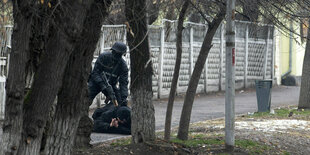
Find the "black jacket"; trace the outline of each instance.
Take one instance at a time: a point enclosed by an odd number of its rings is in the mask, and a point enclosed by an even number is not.
[[[90,78],[90,80],[92,80],[99,85],[102,89],[103,90],[108,87],[111,86],[113,89],[119,103],[123,103],[122,102],[127,100],[128,94],[128,68],[126,62],[123,58],[117,60],[113,59],[112,53],[110,52],[105,52],[101,54],[100,54],[95,63],[94,69],[92,71]],[[116,84],[119,83],[119,91],[115,91],[117,90]]]
[[[127,134],[131,134],[131,124],[130,113],[131,109],[126,106],[119,107],[115,107],[113,104],[109,104],[104,107],[96,110],[92,116],[94,120],[94,124],[93,131],[99,133],[110,133]],[[118,117],[122,119],[126,119],[127,120],[126,123],[123,124],[119,123],[119,125],[116,129],[116,127],[110,127],[111,120],[114,118],[116,118]],[[129,116],[125,114],[124,115],[124,111],[128,111],[129,112]]]

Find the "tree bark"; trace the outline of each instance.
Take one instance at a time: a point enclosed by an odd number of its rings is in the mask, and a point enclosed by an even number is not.
[[[5,108],[5,120],[3,124],[3,133],[1,141],[0,154],[17,154],[17,150],[20,144],[22,125],[23,127],[23,102],[24,98],[25,76],[25,66],[27,59],[27,53],[29,49],[29,39],[31,35],[32,13],[30,9],[27,9],[32,5],[33,1],[13,1],[13,7],[14,25],[12,37],[12,52],[11,50],[9,73],[8,78],[6,86],[7,93],[7,97]]]
[[[301,85],[299,100],[298,109],[310,109],[310,28],[308,27],[307,43],[306,44],[305,54],[303,64],[302,74]],[[310,22],[309,23],[310,25]]]
[[[92,125],[85,124],[85,122],[91,122],[90,118],[88,118],[88,108],[91,103],[92,102],[88,99],[87,84],[88,77],[91,70],[91,63],[93,59],[93,54],[100,36],[101,27],[103,19],[107,16],[107,10],[111,3],[111,1],[106,1],[103,3],[96,2],[92,4],[91,9],[87,13],[87,18],[84,23],[82,36],[76,44],[74,48],[75,54],[72,54],[68,63],[66,69],[61,90],[58,94],[58,101],[55,116],[48,133],[44,154],[70,154],[74,142],[79,122],[83,123],[79,126],[84,126],[86,127],[78,130],[83,132],[79,132],[78,136],[80,136],[75,144],[79,147],[89,146],[90,138],[90,134],[92,130]],[[85,116],[85,118],[80,121],[81,116]],[[86,132],[86,136],[82,134]],[[102,16],[98,15],[102,14]]]
[[[179,15],[177,30],[177,39],[176,43],[177,53],[176,60],[175,64],[173,77],[171,85],[169,97],[166,114],[165,127],[164,139],[166,140],[170,140],[171,124],[172,114],[174,101],[176,93],[177,86],[179,75],[180,68],[181,64],[182,54],[182,33],[184,28],[183,25],[186,12],[187,9],[189,5],[189,0],[187,0],[183,3],[181,11]]]
[[[179,4],[178,6],[179,1],[168,1],[166,5],[166,8],[164,10],[166,14],[164,16],[165,19],[172,20],[176,20],[177,16],[176,8],[178,8]],[[165,34],[165,41],[168,41],[170,34],[171,33],[173,24],[169,22],[165,22],[167,23],[164,23],[166,29]]]
[[[91,71],[91,63],[93,59],[93,55],[96,49],[96,46],[99,40],[100,40],[101,28],[104,19],[108,15],[107,12],[112,2],[112,0],[108,0],[103,3],[101,2],[95,2],[98,3],[93,5],[91,10],[93,10],[89,12],[89,17],[86,22],[85,25],[85,30],[87,30],[82,33],[85,38],[89,38],[87,42],[87,40],[83,40],[84,42],[80,44],[82,44],[84,48],[81,48],[85,56],[88,58],[83,61],[81,61],[87,65],[85,66],[78,66],[76,67],[85,69],[85,72],[83,76],[87,76],[88,79],[89,74]],[[93,125],[93,124],[92,120],[88,117],[89,107],[91,105],[92,101],[89,100],[88,95],[88,90],[87,92],[88,87],[86,86],[87,87],[82,88],[86,90],[83,101],[81,109],[79,109],[81,112],[80,116],[81,116],[75,139],[74,146],[78,148],[85,147],[89,147],[90,145],[90,136],[92,131]],[[98,16],[99,13],[102,16]],[[87,45],[89,46],[84,46]]]
[[[160,0],[156,0],[156,3],[154,3],[154,0],[148,0],[146,1],[147,5],[146,3],[147,7],[147,11],[148,17],[147,16],[148,24],[150,25],[156,21],[159,15],[160,7],[161,3],[160,5]]]
[[[48,116],[50,108],[56,96],[58,91],[61,86],[65,68],[70,55],[73,50],[73,46],[76,42],[76,38],[80,37],[81,32],[84,19],[86,16],[86,12],[89,8],[90,1],[73,1],[59,2],[60,6],[52,6],[56,8],[53,10],[50,22],[49,36],[46,45],[46,52],[42,56],[42,61],[35,76],[31,92],[29,94],[29,99],[25,102],[24,111],[24,120],[21,144],[18,151],[18,154],[30,155],[35,154],[39,154],[40,152],[41,141],[43,132]]]
[[[47,4],[45,5],[39,5],[37,9],[37,11],[39,15],[34,16],[32,19],[31,34],[31,38],[30,38],[28,56],[26,66],[26,80],[25,85],[26,91],[31,89],[31,86],[33,82],[33,78],[38,67],[40,62],[40,58],[45,49],[45,42],[48,28],[48,18],[46,18],[46,14],[47,14],[45,10],[47,6]]]
[[[257,22],[259,15],[259,6],[257,2],[257,0],[244,0],[246,1],[242,2],[243,15],[241,20],[249,21],[253,22]]]
[[[195,65],[194,70],[190,79],[189,84],[184,101],[184,104],[182,110],[177,138],[181,139],[182,140],[187,140],[188,138],[188,132],[192,107],[198,84],[200,76],[204,67],[205,62],[210,50],[212,46],[212,40],[214,36],[217,29],[224,18],[225,16],[225,8],[223,7],[219,12],[213,21],[209,25],[207,33],[205,36],[200,52]]]
[[[125,3],[126,7],[125,11],[126,17],[129,22],[129,26],[131,26],[127,28],[127,39],[131,52],[130,51],[131,82],[131,86],[130,88],[132,100],[132,112],[131,116],[132,122],[131,128],[132,140],[133,143],[141,143],[147,141],[153,141],[155,138],[155,124],[154,107],[152,103],[152,98],[153,94],[152,89],[152,65],[149,46],[148,37],[148,29],[146,19],[146,5],[144,0],[126,0]]]

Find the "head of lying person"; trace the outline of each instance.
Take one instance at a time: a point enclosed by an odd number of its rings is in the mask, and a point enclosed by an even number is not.
[[[116,116],[119,123],[120,124],[127,125],[131,125],[131,111],[129,107],[125,106],[122,106],[118,108],[116,112]]]

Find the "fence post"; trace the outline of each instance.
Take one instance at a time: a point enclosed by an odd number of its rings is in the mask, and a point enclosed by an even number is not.
[[[207,79],[208,81],[208,56],[205,63],[204,81],[204,91],[207,95],[207,91],[208,89],[207,88],[208,84]]]
[[[105,47],[104,43],[105,38],[104,40],[105,37],[104,34],[103,27],[101,29],[102,37],[100,38],[101,40],[101,48],[98,54],[102,53],[104,50],[104,45]]]
[[[193,63],[193,28],[194,27],[190,26],[190,45],[189,43],[190,49],[189,59],[190,61],[190,65],[189,72],[190,70],[189,74],[191,78],[191,76],[193,71],[194,64]]]
[[[220,29],[220,57],[219,55],[220,60],[218,61],[220,61],[219,72],[219,91],[222,91],[222,77],[223,73],[222,75],[223,69],[222,70],[223,66],[223,61],[224,45],[224,25],[222,22]]]
[[[268,26],[268,31],[266,39],[266,47],[265,45],[266,48],[264,56],[263,72],[263,79],[266,79],[267,63],[268,57],[268,52],[269,46],[268,42],[270,33],[270,29]]]
[[[127,38],[126,37],[127,33],[126,29],[126,25],[123,25],[124,30],[124,34],[123,39],[124,44],[127,44]]]
[[[5,107],[6,94],[5,90],[6,92],[5,87],[5,79],[4,77],[0,77],[0,120],[3,120],[4,119]]]
[[[272,61],[271,64],[271,79],[273,83],[274,77],[274,63],[275,59],[274,55],[276,42],[275,43],[276,38],[275,33],[275,29],[273,26],[273,36],[272,45],[271,60]]]
[[[7,44],[5,48],[7,49],[7,53],[6,64],[6,77],[8,77],[9,71],[9,65],[10,61],[9,63],[10,58],[11,48],[11,37],[13,29],[12,26],[7,26],[6,29],[7,40]]]
[[[207,91],[208,89],[207,88],[208,84],[207,79],[208,81],[208,57],[210,56],[208,56],[205,63],[204,70],[205,70],[204,75],[204,91],[207,95]],[[208,27],[205,26],[205,34],[207,34]]]
[[[247,74],[248,76],[248,51],[249,53],[248,48],[248,44],[249,40],[248,37],[249,31],[249,27],[248,23],[246,27],[245,42],[245,53],[244,64],[245,62],[244,67],[244,88],[247,88],[248,83],[247,78],[248,80]]]
[[[158,94],[157,92],[158,96],[158,99],[160,99],[162,90],[162,86],[163,84],[162,85],[163,69],[163,63],[164,49],[165,41],[164,39],[165,35],[164,24],[162,24],[160,38],[161,36],[160,43],[160,48],[158,60]]]

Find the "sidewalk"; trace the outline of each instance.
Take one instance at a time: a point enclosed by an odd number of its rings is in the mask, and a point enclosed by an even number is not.
[[[216,118],[224,117],[225,105],[225,94],[222,92],[209,95],[198,95],[195,99],[192,111],[191,120],[192,123]],[[272,96],[271,107],[273,108],[283,106],[294,105],[298,105],[300,87],[276,86],[272,88]],[[257,105],[256,94],[255,89],[252,89],[244,91],[236,91],[235,102],[235,109],[236,115],[243,114],[249,112],[253,112],[257,111]],[[164,130],[165,117],[166,113],[167,99],[161,100],[155,100],[153,103],[155,108],[156,130]],[[92,139],[91,143],[94,144],[127,136],[122,135],[114,134],[108,134],[92,133],[91,138]],[[183,98],[177,98],[174,104],[172,120],[172,127],[178,126],[181,112],[183,104]],[[0,138],[2,134],[2,129],[0,129]],[[1,123],[0,121],[0,126],[2,126]]]
[[[220,92],[209,95],[197,95],[194,102],[192,112],[191,119],[191,123],[196,122],[217,118],[224,117],[225,105],[225,96],[224,92]],[[276,86],[272,88],[272,97],[271,106],[272,108],[291,105],[298,105],[300,87]],[[244,114],[248,112],[257,112],[257,102],[255,89],[251,89],[244,91],[236,91],[235,100],[235,109],[236,115]],[[165,117],[166,113],[167,99],[161,100],[155,100],[153,103],[155,108],[156,130],[164,130]],[[174,104],[172,120],[172,127],[178,126],[183,104],[183,98],[177,98]],[[91,136],[92,142],[90,143],[94,144],[102,142],[109,140],[120,138],[126,136],[114,134],[103,134],[93,133]]]

